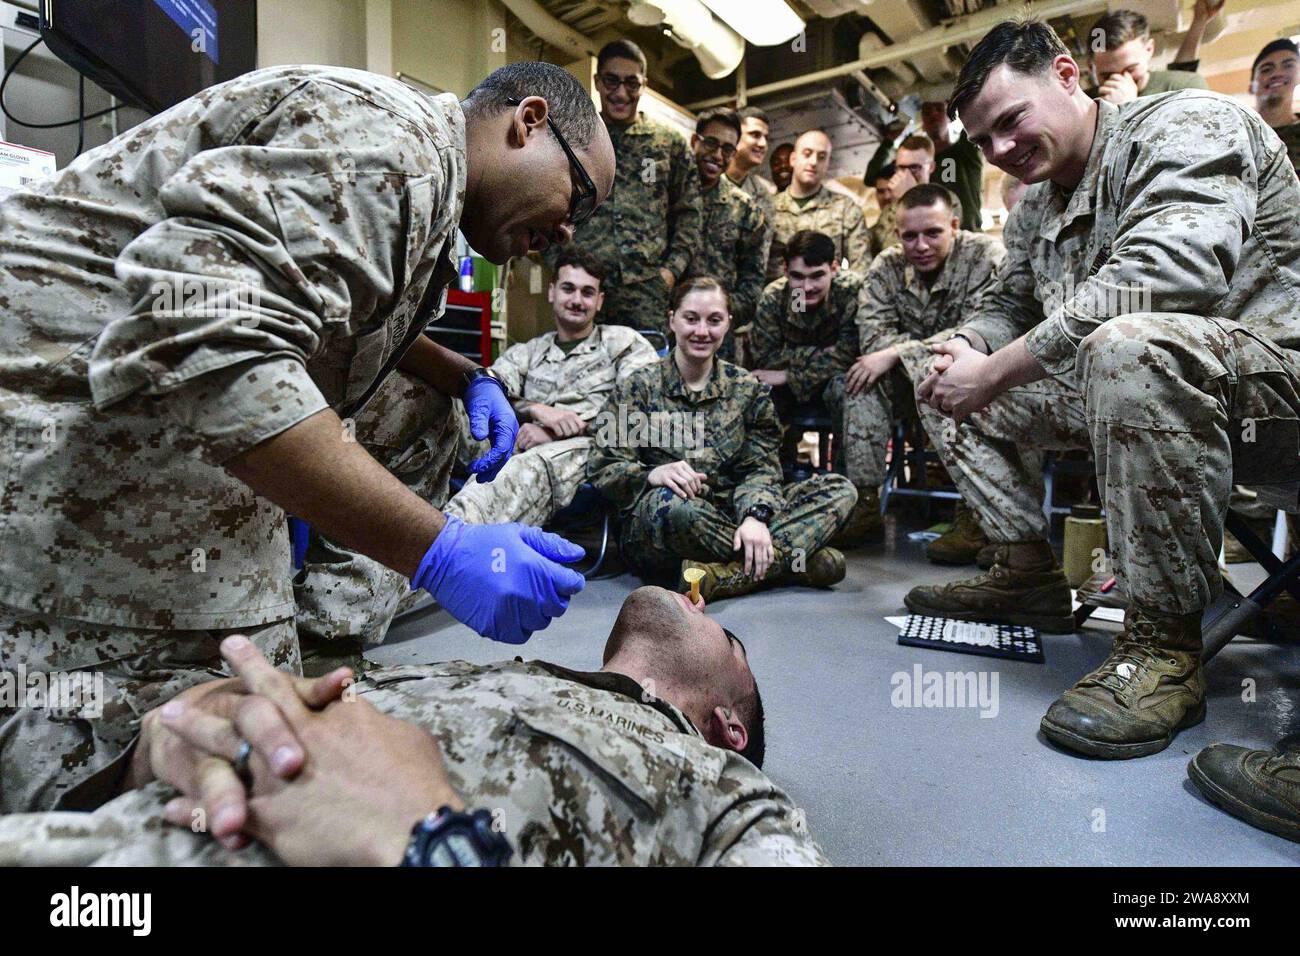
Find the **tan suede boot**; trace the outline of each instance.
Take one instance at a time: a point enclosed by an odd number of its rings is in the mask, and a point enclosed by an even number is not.
[[[837,548],[848,549],[860,547],[880,532],[884,522],[880,513],[880,503],[879,494],[876,489],[866,489],[858,488],[858,499],[845,522],[832,538],[830,544]]]
[[[1052,742],[1079,754],[1102,759],[1125,759],[1157,753],[1167,747],[1179,731],[1203,721],[1205,713],[1205,685],[1201,663],[1200,613],[1179,616],[1153,613],[1131,605],[1126,613],[1124,630],[1118,635],[1111,653],[1102,665],[1061,696],[1041,719],[1041,730]]]
[[[932,562],[949,565],[967,565],[975,562],[981,551],[990,543],[979,524],[973,512],[959,501],[954,515],[954,519],[948,531],[927,545],[926,556]]]
[[[700,594],[707,602],[743,595],[776,583],[793,584],[811,587],[829,587],[844,579],[846,571],[846,561],[843,553],[833,548],[822,548],[810,554],[798,570],[790,569],[791,562],[778,553],[763,579],[757,579],[745,573],[743,562],[700,562],[687,559],[682,561],[681,571],[696,567],[706,573],[700,584]],[[679,577],[679,590],[686,594],[691,589],[684,578]]]
[[[913,613],[958,620],[1025,625],[1050,633],[1072,633],[1075,629],[1069,586],[1048,541],[998,543],[992,568],[987,573],[947,584],[915,587],[905,596],[905,606]]]

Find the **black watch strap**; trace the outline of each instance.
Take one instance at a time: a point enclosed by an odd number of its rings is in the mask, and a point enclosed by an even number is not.
[[[751,506],[746,512],[744,517],[753,517],[757,520],[765,524],[770,524],[775,512],[770,506],[760,504]]]
[[[514,852],[504,836],[494,828],[492,815],[485,809],[469,812],[460,812],[444,806],[415,825],[401,864],[405,867],[498,867],[507,865]]]
[[[464,396],[473,382],[480,379],[486,379],[496,384],[505,394],[505,385],[488,369],[480,366],[476,366],[462,373],[461,382],[461,395]]]

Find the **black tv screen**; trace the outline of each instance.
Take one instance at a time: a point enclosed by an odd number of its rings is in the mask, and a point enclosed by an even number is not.
[[[119,99],[152,112],[160,112],[207,87],[250,71],[256,67],[256,0],[40,0],[41,33],[52,52]]]

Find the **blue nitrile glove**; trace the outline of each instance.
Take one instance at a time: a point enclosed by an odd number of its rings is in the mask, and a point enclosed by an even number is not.
[[[288,515],[288,525],[291,548],[291,561],[293,570],[298,570],[302,568],[309,541],[310,525],[301,519]]]
[[[570,596],[582,590],[586,582],[580,573],[554,562],[572,562],[584,556],[584,549],[553,533],[518,523],[481,525],[469,525],[452,515],[446,515],[446,526],[431,545],[412,580],[412,588],[424,588],[456,618],[487,638],[511,644],[523,643],[567,609]]]
[[[491,449],[468,466],[469,473],[476,475],[480,484],[492,481],[504,466],[513,452],[519,425],[514,410],[509,401],[503,385],[490,375],[480,375],[468,385],[463,399],[469,420],[471,434],[477,440],[484,440],[491,436]]]

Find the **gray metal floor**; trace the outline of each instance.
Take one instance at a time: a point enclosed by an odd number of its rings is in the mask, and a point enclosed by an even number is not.
[[[1249,827],[1203,801],[1186,779],[1185,764],[1203,745],[1220,740],[1261,747],[1300,730],[1300,663],[1294,650],[1237,639],[1209,665],[1209,717],[1160,755],[1124,762],[1088,761],[1061,753],[1038,735],[1039,718],[1059,693],[1105,657],[1115,627],[1104,623],[1073,636],[1045,635],[1046,664],[1023,663],[901,646],[884,616],[903,613],[902,597],[912,585],[970,573],[931,566],[892,518],[886,542],[850,554],[848,579],[831,592],[786,588],[719,603],[709,610],[745,641],[765,700],[768,732],[767,770],[806,811],[810,827],[833,862],[840,864],[945,865],[1297,865],[1300,846]],[[627,576],[590,583],[564,617],[519,649],[488,643],[437,609],[406,618],[369,657],[384,664],[457,659],[486,662],[518,654],[580,668],[598,668],[606,635],[624,596],[640,582]],[[927,672],[984,672],[987,688],[997,675],[997,716],[982,717],[978,708],[893,707],[896,688],[917,663]],[[1242,702],[1244,680],[1255,681],[1255,702]]]

